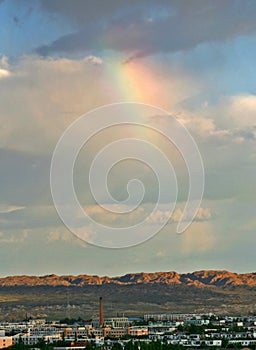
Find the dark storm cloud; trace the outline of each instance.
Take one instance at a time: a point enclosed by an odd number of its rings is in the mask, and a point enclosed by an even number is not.
[[[132,57],[137,57],[162,52],[174,52],[191,49],[201,43],[228,40],[238,36],[250,35],[256,32],[256,24],[255,20],[256,10],[256,1],[246,1],[238,0],[214,1],[210,0],[206,1],[197,0],[193,1],[146,2],[132,3],[133,6],[127,7],[127,2],[100,1],[90,2],[79,1],[74,3],[67,1],[50,1],[42,2],[42,6],[48,11],[60,12],[81,25],[78,31],[61,37],[48,45],[38,48],[38,54],[49,55],[53,53],[72,53],[90,50],[110,49],[126,53]],[[155,13],[151,18],[149,13]],[[158,13],[161,6],[161,15]],[[144,4],[144,16],[142,10]]]
[[[126,9],[136,4],[136,1],[134,0],[128,2],[123,0],[119,1],[113,0],[95,0],[91,1],[79,0],[74,1],[66,0],[40,0],[40,2],[42,9],[50,13],[60,14],[66,17],[75,22],[80,23],[84,23],[84,21],[90,21],[111,15],[113,15],[121,9]]]

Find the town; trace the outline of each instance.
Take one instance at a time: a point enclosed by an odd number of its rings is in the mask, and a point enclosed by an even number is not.
[[[50,321],[43,319],[29,319],[19,322],[0,322],[0,348],[21,349],[31,348],[36,349],[73,350],[101,348],[101,349],[130,350],[175,349],[188,348],[237,348],[250,347],[256,349],[256,315],[240,316],[205,314],[146,314],[140,318],[129,318],[124,316],[108,317],[104,318],[103,311],[103,301],[100,296],[99,303],[99,316],[88,321],[80,319],[76,320],[66,319],[67,320]]]

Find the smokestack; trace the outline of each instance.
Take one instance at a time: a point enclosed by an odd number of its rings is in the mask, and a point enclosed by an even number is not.
[[[103,314],[103,308],[102,297],[100,297],[99,300],[99,309],[100,307],[99,312],[100,316],[99,319],[99,323],[101,329],[104,325]]]

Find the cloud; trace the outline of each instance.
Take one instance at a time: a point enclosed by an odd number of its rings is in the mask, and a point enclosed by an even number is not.
[[[120,74],[121,83],[129,87],[128,91],[134,90],[134,97],[137,91],[143,91],[143,95],[137,98],[139,102],[152,103],[152,99],[161,105],[176,103],[198,89],[197,82],[192,81],[182,70],[168,68],[168,74],[172,76],[171,80],[167,80],[165,69],[159,73],[151,62],[143,67],[130,67],[127,73],[121,71],[122,65],[120,61],[114,60],[106,62],[99,56],[90,55],[78,60],[64,58],[58,59],[42,59],[32,56],[25,57],[10,65],[11,76],[1,82],[0,109],[0,148],[15,149],[32,153],[48,154],[53,151],[58,139],[67,126],[79,116],[97,107],[110,103],[131,100],[131,93],[125,93],[117,82],[116,75]],[[167,93],[172,90],[171,96]]]
[[[254,141],[256,134],[256,124],[255,120],[256,106],[256,96],[251,94],[241,94],[239,95],[235,95],[223,97],[218,104],[208,109],[207,114],[208,118],[211,114],[212,118],[217,114],[221,117],[215,119],[212,128],[210,132],[214,137],[214,135],[240,143],[246,141]],[[216,125],[218,122],[218,128]]]
[[[255,166],[256,162],[255,121],[256,97],[250,92],[255,91],[254,71],[256,2],[251,1],[191,1],[175,0],[118,2],[114,0],[77,1],[39,0],[32,4],[1,6],[3,26],[8,33],[2,49],[4,53],[10,52],[10,61],[5,55],[0,57],[0,187],[1,263],[4,273],[29,273],[62,272],[83,272],[85,265],[90,273],[121,273],[127,269],[135,271],[173,268],[186,270],[189,265],[191,269],[230,266],[234,269],[247,270],[255,267],[255,253],[253,249],[255,240]],[[214,203],[204,200],[195,220],[183,236],[175,235],[176,224],[181,217],[184,195],[180,198],[169,224],[155,237],[141,246],[119,252],[87,246],[86,255],[80,240],[67,231],[58,217],[52,203],[49,184],[50,161],[56,142],[69,124],[82,114],[104,104],[133,100],[156,105],[169,111],[187,127],[197,142],[204,161],[206,178],[205,199],[218,199]],[[119,131],[114,134],[101,135],[89,145],[89,151],[81,150],[74,180],[78,197],[87,212],[97,221],[110,226],[121,227],[139,222],[149,215],[154,197],[152,177],[129,163],[110,174],[110,191],[116,199],[125,199],[127,180],[139,174],[145,185],[146,197],[141,209],[125,216],[105,212],[91,201],[90,193],[85,183],[90,162],[99,149],[115,136],[128,135]],[[135,134],[155,142],[173,161],[179,184],[179,194],[188,190],[187,168],[179,163],[177,154],[162,140],[153,138],[152,133],[142,133]],[[164,203],[158,212],[148,220],[147,225],[161,223],[170,213]],[[95,233],[92,226],[84,230],[85,238],[92,239]],[[35,55],[16,57],[21,53],[30,53],[35,47],[44,58]],[[38,29],[35,23],[41,23]]]
[[[65,227],[59,218],[55,208],[53,205],[44,206],[39,204],[31,206],[16,209],[10,207],[5,209],[0,212],[0,222],[1,228],[6,230],[15,229],[56,228]],[[129,207],[123,206],[122,205],[118,206],[117,205],[109,206],[109,211],[105,210],[99,205],[89,205],[84,207],[85,213],[95,221],[103,224],[103,225],[120,227],[132,225],[143,220],[147,213],[142,206],[126,215],[117,213],[116,210],[120,210],[120,208],[125,211],[129,211]],[[87,220],[82,220],[83,218],[78,217],[77,220],[78,223],[82,222],[83,227],[87,227],[89,233],[91,221]],[[52,239],[60,236],[61,232],[56,229],[52,231]]]
[[[130,225],[134,225],[144,220],[145,216],[147,216],[147,211],[142,205],[129,213],[130,207],[121,204],[119,205],[108,205],[108,210],[103,209],[100,205],[96,205],[88,206],[84,207],[84,211],[94,220],[104,225],[118,227],[125,227]],[[123,210],[124,214],[120,214],[118,213]]]
[[[13,212],[25,209],[25,207],[23,206],[6,206],[0,205],[0,214],[12,213]]]
[[[81,60],[61,59],[41,59],[37,57],[27,56],[14,63],[9,63],[12,74],[9,79],[1,80],[0,109],[0,161],[1,165],[0,180],[1,203],[6,206],[28,207],[23,211],[16,213],[8,223],[8,228],[29,225],[35,227],[37,219],[39,227],[43,224],[45,210],[52,205],[49,183],[50,164],[53,151],[58,139],[67,127],[79,116],[95,108],[108,103],[119,102],[119,98],[129,101],[130,95],[120,95],[120,87],[116,82],[116,76],[108,73],[122,67],[120,62],[106,62],[97,56],[87,56]],[[144,68],[144,75],[140,77],[136,69],[131,71],[132,75],[136,81],[130,81],[130,76],[123,75],[124,84],[128,83],[132,86],[142,85],[141,89],[146,94],[139,100],[149,104],[152,98],[148,92],[154,86],[154,96],[159,102],[164,101],[163,95],[160,85],[166,91],[173,90],[172,96],[167,99],[168,103],[175,103],[195,89],[195,84],[191,81],[181,72],[175,70],[171,72],[172,78],[170,82],[162,71],[163,80],[157,82],[160,74],[151,69],[150,65]],[[108,141],[127,134],[125,130],[117,134],[113,132],[103,137],[99,136],[95,141],[90,143],[89,150],[85,154],[81,151],[81,166],[77,171],[77,182],[81,198],[85,200],[85,204],[89,205],[91,201],[84,183],[84,177],[94,156]],[[113,181],[114,192],[119,194],[126,185],[118,170]],[[27,216],[33,205],[38,207],[38,213],[30,212],[33,219],[27,222],[27,218],[21,218],[22,214]],[[150,193],[150,178],[144,170],[148,188]],[[134,174],[132,165],[125,174]],[[4,58],[1,63],[7,65],[8,60]],[[146,200],[151,201],[151,192]],[[148,85],[149,80],[153,83]],[[50,217],[49,222],[53,222]]]
[[[9,67],[9,61],[7,56],[6,55],[2,55],[2,57],[0,59],[0,64],[1,68],[8,69]]]
[[[0,59],[0,79],[3,79],[8,77],[12,74],[11,73],[9,70],[9,64],[7,56],[3,55]]]
[[[71,232],[67,231],[62,232],[58,230],[53,230],[55,231],[52,231],[47,234],[47,239],[46,237],[47,243],[51,243],[57,241],[71,242],[74,241],[74,236]]]
[[[21,244],[25,242],[25,241],[28,237],[28,231],[24,230],[23,230],[18,233],[14,234],[15,233],[8,233],[0,232],[0,244]]]
[[[235,127],[241,127],[245,128],[250,127],[256,125],[255,117],[256,109],[256,95],[250,94],[241,94],[239,95],[234,95],[226,99],[222,102],[226,102],[228,107],[228,115],[225,117],[228,118],[229,123]],[[243,118],[240,116],[243,115]]]
[[[52,206],[49,184],[49,176],[51,156],[58,139],[67,126],[79,116],[92,109],[105,104],[119,101],[119,86],[116,82],[116,76],[109,75],[121,62],[108,62],[97,56],[89,56],[80,60],[64,59],[44,59],[28,56],[11,65],[6,57],[2,57],[1,64],[13,72],[9,78],[1,81],[0,109],[0,156],[1,168],[0,177],[1,203],[6,206],[29,207],[36,205],[42,211],[40,215],[33,213],[39,225],[43,224],[45,208]],[[228,96],[214,104],[206,103],[202,109],[202,101],[198,102],[198,109],[191,111],[187,108],[179,106],[178,102],[200,89],[200,82],[181,70],[162,65],[160,74],[147,59],[143,66],[136,69],[136,64],[129,65],[128,73],[135,77],[130,85],[143,92],[140,102],[151,103],[152,99],[148,86],[154,86],[154,96],[160,105],[167,105],[197,140],[205,162],[207,179],[206,196],[231,196],[239,192],[253,193],[249,187],[249,176],[253,171],[255,164],[253,145],[255,136],[254,115],[255,96],[251,94],[243,94]],[[88,170],[88,166],[96,153],[108,141],[113,139],[109,134],[106,138],[100,137],[90,144],[89,152],[81,153],[81,166],[77,171],[77,189],[86,206],[92,202],[84,183],[84,176]],[[123,195],[126,183],[120,173],[134,176],[137,168],[129,165],[129,169],[114,172],[113,181],[113,195]],[[177,163],[178,156],[172,158],[172,151],[160,140],[157,144],[169,155],[181,179],[188,171]],[[146,196],[145,201],[152,202],[155,194],[152,179],[147,173],[141,172],[145,179]],[[245,174],[236,168],[241,162],[250,164],[251,168]],[[28,223],[17,221],[13,219],[13,225],[23,225]],[[123,75],[124,83],[131,83],[130,78]],[[149,141],[153,141],[152,135],[142,135]],[[186,187],[182,181],[181,192]],[[105,220],[115,220],[110,215]],[[121,97],[129,101],[130,96]],[[243,185],[242,178],[248,178]],[[185,192],[179,199],[185,199]],[[56,225],[55,219],[50,222]],[[120,133],[120,137],[126,133]],[[33,225],[37,225],[35,219]]]
[[[40,0],[41,8],[49,13],[59,14],[63,16],[76,23],[83,23],[86,21],[93,21],[115,14],[119,11],[124,9],[127,10],[132,5],[124,2],[117,2],[114,0],[108,0],[104,1],[98,0],[94,0],[93,3],[87,2],[83,0],[78,0],[74,3],[72,3],[68,0],[62,0],[61,3],[57,0]],[[133,5],[137,5],[135,1],[132,1]]]
[[[182,246],[181,250],[184,255],[190,255],[193,253],[202,253],[211,251],[216,245],[216,237],[212,229],[212,225],[209,224],[209,222],[197,222],[193,225],[195,226],[191,225],[190,229],[182,235]]]
[[[49,179],[49,175],[50,157],[37,154],[29,154],[25,152],[3,148],[0,148],[0,161],[1,165],[0,180],[1,197],[0,202],[1,215],[14,215],[18,217],[23,214],[27,206],[34,205],[41,205],[49,202],[50,198]]]
[[[236,142],[238,143],[255,140],[256,132],[255,111],[256,113],[256,96],[251,94],[239,94],[237,95],[225,96],[220,98],[215,104],[208,105],[207,101],[198,104],[197,108],[194,107],[194,112],[190,111],[188,105],[187,108],[181,107],[181,111],[177,113],[177,119],[188,128],[191,133],[200,141],[200,140],[204,142],[215,140],[223,144],[224,143]]]
[[[89,62],[96,65],[101,65],[103,62],[103,60],[99,57],[92,55],[90,55],[84,58],[86,59],[83,59],[87,62]]]
[[[58,138],[71,121],[80,115],[106,101],[107,93],[104,87],[106,83],[104,74],[101,68],[101,59],[95,56],[91,56],[79,61],[65,59],[55,60],[41,60],[30,57],[25,58],[12,65],[12,74],[8,79],[4,79],[1,83],[1,90],[0,103],[1,107],[0,116],[0,148],[9,148],[23,150],[31,152],[46,153],[42,150],[52,150]],[[33,141],[34,146],[30,147]]]
[[[0,79],[6,78],[10,76],[10,72],[9,71],[4,69],[0,69]]]
[[[171,214],[166,204],[161,205],[163,209],[151,214],[154,204],[155,203],[147,203],[140,206],[136,209],[130,212],[130,207],[122,205],[109,205],[109,210],[105,210],[99,205],[93,205],[85,206],[84,209],[85,213],[93,220],[97,223],[112,227],[126,227],[135,225],[145,220],[145,225],[161,224],[166,222],[166,219],[170,219],[169,223],[177,223],[181,219],[182,209],[179,207]],[[68,233],[62,236],[61,227],[65,228],[60,220],[54,207],[52,206],[37,206],[15,209],[0,213],[0,222],[2,230],[21,229],[29,230],[39,228],[52,229],[47,239],[51,241],[59,239],[66,240]],[[196,222],[211,221],[212,215],[210,208],[199,208],[194,220]],[[82,226],[83,227],[82,232],[86,232],[87,235],[92,235],[94,227],[90,220],[84,220],[84,218],[77,218],[78,227],[81,220]],[[119,214],[120,210],[124,211],[124,214]]]
[[[161,3],[165,16],[160,16],[153,21],[145,20],[136,4],[132,10],[126,11],[129,20],[125,20],[125,15],[121,16],[120,20],[114,19],[126,6],[115,5],[112,0],[108,2],[110,6],[107,13],[109,17],[104,27],[96,22],[95,27],[90,23],[73,33],[61,37],[50,44],[39,47],[37,52],[44,55],[67,52],[78,52],[109,49],[125,53],[129,58],[128,60],[161,52],[175,52],[189,50],[203,43],[229,40],[241,35],[250,35],[256,32],[255,16],[256,10],[256,4],[250,0],[238,1],[228,0],[224,2],[218,2],[211,0],[193,2],[179,1],[165,2]],[[89,6],[87,2],[83,5],[79,2],[70,13],[71,18],[80,22],[81,14],[79,13],[81,5],[86,13],[98,11],[100,21],[103,8],[98,8],[98,3]],[[58,6],[56,1],[52,6],[55,12],[65,13],[68,17],[68,6]],[[152,2],[150,6],[157,13],[159,9],[158,2]],[[148,3],[143,1],[140,5],[148,6]],[[110,9],[114,9],[114,16],[110,14]],[[46,9],[51,10],[47,4]]]
[[[171,222],[175,223],[179,222],[182,216],[182,212],[181,208],[177,208],[173,213],[167,210],[159,210],[155,213],[150,215],[147,219],[147,223],[154,224],[160,224],[166,222],[166,219],[170,218],[170,224]],[[212,216],[211,212],[209,208],[199,208],[199,209],[194,219],[194,221],[208,221],[210,220]]]

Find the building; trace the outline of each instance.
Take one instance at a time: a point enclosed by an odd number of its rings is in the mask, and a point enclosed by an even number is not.
[[[65,336],[65,339],[83,339],[90,337],[93,332],[93,329],[91,325],[86,325],[82,327],[69,327],[65,328],[64,332]]]
[[[39,335],[32,335],[28,333],[26,334],[18,334],[12,337],[12,339],[14,344],[18,344],[21,340],[25,345],[35,345],[39,343],[39,342],[43,340],[47,343],[53,343],[58,341],[62,339],[60,333],[57,334],[45,335],[43,337]]]
[[[127,328],[117,327],[113,328],[108,327],[104,328],[104,336],[107,337],[119,338],[124,336],[127,335]]]
[[[132,326],[134,327],[129,327],[128,330],[128,334],[132,336],[136,336],[138,337],[143,336],[147,336],[149,334],[148,329],[148,327]]]
[[[105,318],[104,321],[104,327],[119,328],[127,328],[131,323],[127,317],[114,317],[110,318]],[[95,328],[100,328],[100,319],[98,318],[96,318],[92,320],[92,326]]]
[[[12,337],[6,336],[1,336],[0,339],[0,349],[3,349],[8,347],[12,345],[13,343]]]
[[[186,320],[194,318],[201,318],[202,315],[200,314],[181,314],[175,313],[177,314],[148,314],[144,315],[144,320],[147,321],[153,320],[156,321],[173,321]]]

